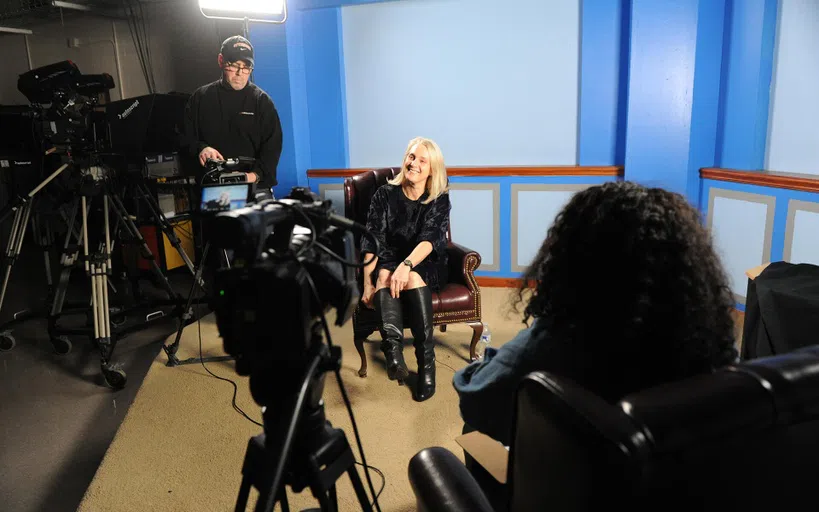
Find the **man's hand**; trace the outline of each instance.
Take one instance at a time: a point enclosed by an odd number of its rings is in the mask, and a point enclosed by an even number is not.
[[[199,157],[200,165],[204,167],[206,162],[209,159],[225,161],[224,157],[215,149],[211,147],[206,147],[200,152]]]
[[[400,264],[396,270],[392,274],[390,278],[390,288],[392,297],[399,298],[401,291],[405,289],[409,280],[410,268],[404,264]]]
[[[258,176],[256,173],[252,172],[248,172],[247,174],[246,172],[246,181],[249,183],[254,183],[258,182]]]

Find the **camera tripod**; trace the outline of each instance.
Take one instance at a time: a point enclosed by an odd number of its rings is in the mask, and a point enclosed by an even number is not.
[[[255,512],[273,512],[276,503],[280,501],[282,512],[290,512],[285,488],[288,484],[297,494],[308,487],[319,502],[321,512],[338,512],[338,507],[335,483],[344,473],[348,474],[362,511],[371,512],[372,508],[355,465],[355,458],[343,430],[334,428],[326,418],[322,396],[326,372],[340,369],[341,347],[330,348],[321,341],[320,327],[316,324],[313,329],[314,346],[319,347],[302,383],[299,395],[282,399],[282,407],[274,411],[269,406],[263,409],[264,433],[250,439],[242,470],[243,476],[235,511],[245,511],[251,486],[260,491]],[[293,404],[293,415],[289,425],[284,423],[284,413]]]
[[[140,175],[129,177],[123,196],[133,196],[136,201],[143,200],[148,209],[149,216],[160,228],[167,237],[169,242],[177,252],[192,275],[195,275],[196,271],[195,266],[190,258],[184,250],[180,240],[175,231]]]
[[[51,294],[41,311],[25,310],[14,314],[10,321],[0,326],[1,340],[5,351],[15,346],[9,326],[39,316],[48,318],[48,335],[57,354],[67,354],[71,349],[71,343],[66,334],[88,335],[101,354],[101,370],[107,384],[118,390],[126,384],[126,374],[111,361],[118,337],[142,328],[148,323],[163,318],[165,313],[161,306],[174,306],[177,314],[181,317],[181,298],[175,292],[157,264],[153,255],[123,203],[108,169],[99,165],[79,169],[81,177],[79,189],[70,204],[70,216],[61,211],[67,229],[60,259],[62,269],[57,286],[53,288],[49,259],[46,255],[47,278]],[[129,327],[112,329],[110,313],[109,288],[115,289],[109,278],[113,273],[112,254],[114,242],[131,242],[139,246],[141,256],[149,262],[150,268],[158,283],[167,292],[168,300],[153,300],[134,309],[147,306],[150,310],[145,316],[145,323],[137,323]],[[47,180],[31,191],[21,207],[16,210],[6,256],[6,266],[0,298],[5,295],[12,266],[20,254],[26,229],[35,203],[35,194],[47,184]],[[65,298],[72,271],[76,268],[79,260],[83,261],[86,275],[90,278],[90,303],[67,304]],[[59,325],[60,316],[72,313],[85,313],[91,328],[67,328]],[[99,230],[96,239],[89,237],[89,225],[92,221]],[[71,164],[64,164],[49,179],[53,178]],[[110,221],[111,209],[116,216],[113,230]],[[176,249],[184,254],[180,244]]]
[[[179,324],[174,341],[169,345],[164,345],[163,348],[168,358],[166,366],[172,367],[203,362],[213,362],[233,360],[233,356],[194,357],[183,360],[178,359],[176,355],[179,347],[184,327],[192,323],[195,315],[192,306],[197,285],[207,294],[202,277],[203,270],[207,264],[211,245],[209,241],[204,244],[200,265],[194,270],[194,279],[189,292],[183,315],[183,321]],[[227,168],[238,169],[249,169],[255,162],[254,158],[242,157],[225,161],[208,159],[206,165],[207,170],[201,180],[203,185],[208,178],[215,183],[244,183],[245,172],[229,172]],[[230,259],[226,249],[221,249],[219,254],[225,267],[230,268]]]
[[[183,312],[182,320],[179,324],[174,341],[169,345],[163,345],[163,349],[166,353],[168,359],[166,366],[172,367],[203,362],[213,362],[233,360],[234,356],[194,357],[183,360],[179,360],[176,355],[180,344],[181,338],[184,328],[192,322],[195,315],[192,306],[197,285],[207,293],[202,278],[202,274],[206,264],[211,245],[210,242],[206,242],[202,255],[201,262],[195,271],[193,280]],[[230,261],[225,249],[220,251],[223,261],[227,268],[230,268]]]

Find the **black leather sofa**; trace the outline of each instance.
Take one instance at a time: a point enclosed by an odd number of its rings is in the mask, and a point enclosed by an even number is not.
[[[710,374],[642,391],[612,405],[559,376],[539,372],[528,375],[520,385],[517,398],[516,421],[507,474],[509,511],[601,511],[624,505],[629,510],[688,510],[692,511],[807,510],[819,509],[814,487],[819,468],[819,345],[786,354],[758,359],[731,366]],[[424,449],[411,459],[408,472],[420,512],[447,511],[490,512],[490,505],[458,457],[441,447]]]

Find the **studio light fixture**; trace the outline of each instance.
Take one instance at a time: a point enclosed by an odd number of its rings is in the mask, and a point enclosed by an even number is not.
[[[215,19],[237,20],[247,22],[256,22],[281,24],[287,20],[287,9],[286,0],[199,0],[200,10],[205,17]]]

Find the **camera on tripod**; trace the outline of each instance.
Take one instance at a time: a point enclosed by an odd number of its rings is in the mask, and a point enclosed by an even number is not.
[[[114,87],[113,77],[107,73],[86,75],[81,74],[76,64],[68,60],[34,69],[19,76],[17,89],[28,99],[32,106],[31,114],[34,118],[37,135],[55,146],[70,146],[74,149],[100,149],[96,146],[105,141],[104,130],[100,130],[100,123],[104,121],[104,114],[96,110],[100,102],[100,96]]]
[[[271,384],[270,380],[293,369],[301,376],[322,342],[313,335],[314,326],[321,314],[332,308],[337,311],[336,325],[342,325],[350,319],[360,297],[355,272],[356,256],[351,221],[333,214],[330,201],[323,201],[308,189],[295,187],[289,196],[279,201],[266,201],[250,206],[216,214],[211,221],[212,245],[234,251],[233,268],[219,270],[216,275],[214,305],[218,327],[227,353],[235,357],[237,373],[251,376],[251,390],[256,401],[263,406],[271,405],[282,388],[294,385],[290,381]],[[271,343],[273,337],[287,341]]]
[[[140,172],[146,165],[146,148],[162,154],[176,143],[168,134],[174,132],[183,111],[184,98],[167,97],[160,102],[158,94],[110,103],[108,91],[115,86],[110,74],[82,75],[74,62],[62,61],[26,72],[18,78],[18,88],[32,104],[27,107],[0,107],[0,166],[9,179],[13,199],[0,210],[0,222],[13,217],[3,264],[4,269],[0,290],[0,311],[3,305],[12,266],[18,261],[29,226],[43,252],[48,290],[44,304],[15,313],[9,321],[0,324],[0,350],[11,350],[15,343],[10,327],[38,315],[48,319],[48,335],[57,354],[68,354],[72,345],[67,335],[87,334],[100,353],[100,365],[106,384],[119,389],[127,382],[124,371],[111,360],[119,338],[169,314],[182,318],[182,297],[172,288],[136,222],[154,225],[161,229],[193,274],[193,264]],[[83,268],[90,282],[90,301],[68,302],[66,297],[72,271]],[[164,289],[168,299],[147,298],[138,291],[141,271],[146,269],[155,284]],[[129,279],[133,302],[122,295],[111,297],[108,291],[117,292],[110,278]],[[86,315],[86,327],[61,325],[60,318],[68,314]],[[59,278],[52,278],[52,252],[59,250]],[[124,323],[125,312],[145,319],[141,322]],[[138,211],[128,212],[126,201]],[[114,256],[114,250],[121,251],[122,258]],[[112,322],[111,311],[119,317]],[[64,239],[58,247],[57,236]],[[131,172],[134,163],[139,172]]]
[[[251,438],[246,456],[237,510],[244,509],[251,486],[259,488],[260,494],[258,510],[272,510],[276,501],[286,501],[285,484],[298,493],[309,486],[325,510],[336,510],[331,504],[335,499],[335,480],[347,472],[363,510],[372,510],[355,466],[355,459],[343,431],[333,428],[326,419],[322,397],[326,372],[340,369],[341,350],[323,343],[322,328],[329,335],[324,313],[336,309],[336,325],[341,326],[350,319],[360,298],[355,269],[357,263],[353,230],[370,236],[364,227],[332,213],[331,204],[305,188],[296,187],[282,201],[268,200],[251,206],[216,214],[211,221],[213,246],[234,251],[234,267],[216,272],[213,302],[217,325],[226,352],[235,358],[237,374],[249,376],[252,398],[263,408],[264,434]]]

